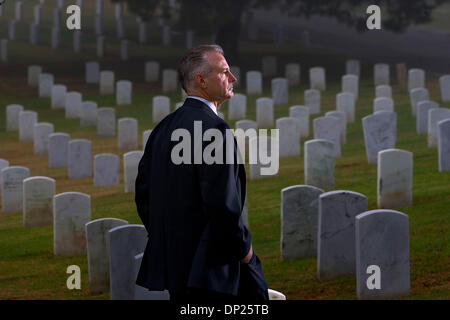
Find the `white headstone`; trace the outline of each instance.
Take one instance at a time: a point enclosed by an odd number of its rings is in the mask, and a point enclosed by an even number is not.
[[[319,280],[327,280],[346,275],[354,274],[356,270],[355,261],[355,216],[368,210],[368,201],[367,197],[360,193],[344,190],[325,192],[319,196],[318,241],[317,268],[317,273]]]
[[[120,161],[119,156],[109,153],[102,153],[94,156],[94,175],[93,184],[98,187],[115,185],[119,184],[119,167]]]
[[[28,85],[32,87],[37,87],[39,82],[39,76],[42,72],[42,67],[37,65],[32,65],[28,66]]]
[[[13,105],[8,105],[6,108],[6,131],[18,131],[19,129],[19,118],[20,112],[24,110],[23,106],[22,105],[12,104]]]
[[[340,144],[341,136],[341,126],[340,122],[337,118],[333,117],[319,117],[314,119],[313,123],[314,131],[314,139],[323,139],[328,140],[334,143],[334,156],[337,158],[341,157],[341,142]]]
[[[100,74],[100,95],[103,95],[114,94],[114,90],[115,76],[113,71],[101,71]]]
[[[388,150],[383,150],[378,153],[377,184],[377,200],[379,208],[399,208],[413,205],[412,191],[413,185],[413,154],[407,151],[398,149],[386,149]]]
[[[260,179],[265,178],[270,178],[278,175],[279,165],[278,160],[274,161],[270,161],[266,162],[260,155],[270,155],[272,159],[279,159],[279,136],[276,132],[272,131],[270,136],[261,135],[249,138],[249,144],[250,150],[249,155],[250,163],[249,161],[250,180]],[[252,162],[253,157],[256,161]]]
[[[387,85],[380,85],[376,87],[376,98],[386,97],[387,98],[391,98],[392,100],[392,90],[391,86]]]
[[[81,254],[86,254],[86,239],[85,224],[89,222],[91,218],[91,205],[90,196],[86,194],[77,192],[66,192],[55,195],[53,200],[54,210],[53,230],[54,240],[54,256],[71,256]]]
[[[326,82],[325,69],[322,67],[314,67],[309,69],[309,71],[310,89],[323,90],[327,89],[326,88]]]
[[[354,75],[358,77],[359,79],[360,75],[360,61],[355,59],[351,59],[346,61],[346,69],[345,74],[350,75]]]
[[[68,147],[68,175],[69,179],[87,178],[92,176],[92,145],[91,141],[84,139],[76,139],[69,141]]]
[[[23,2],[19,1],[15,3],[15,20],[20,21],[22,17],[22,3]]]
[[[102,20],[103,20],[101,15],[97,15],[96,14],[94,23],[95,25],[95,35],[98,37],[103,35],[103,29]]]
[[[359,93],[359,79],[357,76],[348,74],[343,76],[342,77],[342,92],[348,92],[352,94],[356,98],[354,99],[358,99]]]
[[[36,124],[38,120],[38,116],[36,112],[32,111],[21,111],[19,114],[19,141],[25,142],[31,142],[33,141],[34,129],[34,124]]]
[[[102,138],[113,137],[115,136],[115,125],[116,121],[115,116],[115,110],[114,108],[106,107],[101,107],[103,108],[98,108],[97,113],[97,135]]]
[[[317,187],[325,190],[334,188],[335,183],[334,174],[334,145],[332,141],[321,139],[315,139],[304,142],[304,162],[305,184]]]
[[[382,97],[374,99],[373,109],[373,113],[380,111],[383,111],[394,112],[394,103],[392,99],[391,98]]]
[[[297,129],[300,135],[300,137],[305,137],[309,136],[309,108],[308,108],[304,106],[293,106],[289,108],[289,117],[295,118],[297,121]]]
[[[118,150],[138,150],[138,121],[133,118],[120,118],[118,121]]]
[[[441,98],[443,102],[447,102],[450,101],[450,75],[444,75],[439,78],[440,90],[441,94]]]
[[[1,172],[3,168],[5,168],[9,166],[9,161],[0,158],[0,195],[1,197],[2,183],[2,176]]]
[[[67,88],[65,85],[53,85],[51,89],[51,105],[52,109],[65,109],[66,100]]]
[[[341,140],[340,138],[341,145],[345,143],[346,143],[347,122],[346,119],[346,113],[342,111],[330,111],[325,113],[325,116],[331,116],[336,118],[339,120],[341,127],[340,136]]]
[[[378,63],[374,65],[374,84],[375,86],[382,85],[389,85],[390,83],[390,72],[389,65],[384,63]]]
[[[78,118],[81,116],[82,94],[78,92],[69,92],[66,94],[65,103],[65,118]]]
[[[22,211],[23,207],[23,180],[29,177],[30,173],[30,169],[20,166],[8,166],[10,167],[3,168],[0,172],[2,176],[2,186],[1,190],[2,194],[2,213],[4,214],[17,212]]]
[[[256,121],[257,123],[259,128],[272,128],[274,124],[274,107],[273,100],[269,98],[257,98],[256,101]]]
[[[276,120],[276,128],[279,129],[279,158],[283,157],[296,156],[300,155],[300,134],[299,132],[296,118],[287,117],[283,117]]]
[[[132,102],[132,82],[127,80],[118,80],[116,84],[116,104],[119,105],[130,105]]]
[[[408,70],[408,91],[410,91],[417,88],[425,88],[425,71],[422,69],[414,68]]]
[[[245,95],[236,93],[229,101],[228,108],[228,119],[231,120],[238,120],[245,119],[246,117],[246,110],[247,98]]]
[[[444,120],[450,118],[450,109],[446,108],[433,108],[435,109],[430,109],[428,112],[428,147],[436,147],[437,145],[437,123],[442,120]]]
[[[377,161],[378,153],[383,150],[395,148],[397,131],[397,115],[393,112],[382,111],[362,118],[364,138],[367,158],[369,164],[375,164]]]
[[[96,294],[109,291],[109,236],[108,232],[109,230],[119,226],[129,224],[125,220],[113,218],[102,218],[88,222],[85,226],[88,264],[89,284],[90,294]]]
[[[285,66],[285,78],[287,78],[290,87],[296,87],[300,85],[300,64],[296,63],[290,63]]]
[[[16,27],[17,21],[15,20],[10,20],[8,27],[8,39],[11,40],[15,40],[16,36]]]
[[[275,106],[276,105],[284,105],[288,104],[289,97],[288,86],[288,80],[285,78],[275,78],[271,80],[271,86],[272,98]]]
[[[319,90],[313,89],[309,89],[304,91],[304,105],[309,108],[310,112],[310,114],[320,114],[321,110],[321,95]]]
[[[143,151],[131,151],[123,154],[124,175],[124,179],[125,193],[135,193],[135,181],[137,176],[138,170],[139,161],[140,161],[143,155]]]
[[[53,124],[44,122],[42,123],[36,123],[34,126],[33,141],[34,139],[34,154],[37,155],[47,155],[48,153],[48,136],[53,133],[54,133],[54,128]]]
[[[439,171],[442,172],[446,171],[450,171],[450,116],[448,119],[442,120],[437,123],[438,139],[438,163]]]
[[[103,0],[96,0],[96,12],[95,10],[96,15],[102,15],[103,11]]]
[[[89,126],[96,126],[97,124],[97,103],[92,101],[83,101],[81,105],[80,122],[80,126],[84,127]]]
[[[427,134],[428,132],[428,112],[430,109],[434,109],[439,108],[439,104],[435,102],[431,101],[422,101],[418,103],[417,108],[416,126],[416,130],[417,134]]]
[[[281,236],[280,241],[281,253],[282,259],[296,259],[306,257],[315,257],[317,254],[317,239],[318,217],[318,198],[324,191],[316,187],[304,185],[295,185],[281,189]]]
[[[355,98],[353,94],[348,92],[343,92],[345,93],[341,93],[337,94],[336,99],[336,110],[345,112],[346,114],[346,121],[349,123],[354,122],[355,118]]]
[[[55,194],[55,180],[51,178],[39,176],[33,176],[35,177],[30,177],[23,180],[23,224],[24,228],[30,228],[53,225],[53,198]]]
[[[413,116],[416,116],[417,106],[418,102],[429,100],[429,94],[428,89],[422,88],[415,88],[410,91],[410,95],[411,107]]]
[[[262,94],[262,73],[259,71],[248,71],[246,74],[246,91],[248,95],[254,95],[252,94],[258,95]]]
[[[39,25],[33,23],[29,25],[29,42],[31,45],[35,45],[38,43]]]
[[[97,45],[96,49],[97,57],[102,58],[104,57],[104,51],[105,37],[103,36],[98,36],[97,39]]]
[[[48,136],[48,162],[49,168],[64,168],[68,167],[68,146],[70,139],[70,135],[65,133],[53,133]]]
[[[402,297],[408,295],[410,290],[410,258],[409,235],[409,222],[408,216],[400,212],[392,210],[372,210],[357,215],[355,219],[356,261],[357,295],[358,299],[393,299]],[[373,280],[374,271],[379,272],[380,280],[377,288],[377,280]]]
[[[51,74],[45,73],[41,73],[39,76],[39,84],[38,82],[39,88],[39,97],[51,98],[51,89],[54,83],[54,76]]]
[[[169,115],[170,111],[170,98],[166,96],[155,96],[153,97],[152,106],[152,115],[153,123],[155,123],[159,122],[168,115]]]

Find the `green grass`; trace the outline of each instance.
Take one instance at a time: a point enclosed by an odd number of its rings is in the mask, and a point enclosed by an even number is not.
[[[63,110],[51,110],[49,99],[37,99],[37,89],[26,86],[27,64],[41,64],[47,72],[55,73],[55,82],[67,85],[69,91],[81,91],[84,99],[96,101],[100,107],[109,106],[116,109],[116,119],[127,116],[137,118],[139,122],[139,133],[154,127],[151,117],[152,97],[161,94],[161,85],[144,83],[143,63],[147,60],[159,59],[163,68],[175,67],[184,50],[176,39],[174,46],[164,48],[157,45],[160,33],[154,30],[150,36],[157,44],[147,45],[133,44],[130,54],[134,60],[122,63],[118,56],[119,43],[113,39],[107,50],[107,56],[101,63],[101,70],[111,69],[116,72],[116,80],[127,79],[133,81],[133,104],[129,106],[115,106],[115,96],[98,96],[98,86],[84,84],[84,60],[95,60],[95,45],[89,44],[95,38],[87,32],[86,43],[82,55],[72,54],[70,34],[66,36],[61,50],[51,50],[46,44],[33,47],[27,44],[27,29],[22,25],[18,33],[20,41],[11,43],[9,64],[0,66],[0,157],[9,160],[12,165],[22,165],[30,168],[32,176],[42,175],[56,179],[56,192],[76,191],[91,194],[91,218],[114,217],[140,224],[132,194],[125,194],[123,185],[98,188],[93,186],[92,179],[67,180],[67,169],[48,169],[46,156],[33,156],[32,143],[18,143],[18,132],[5,132],[5,106],[14,103],[21,104],[28,110],[39,111],[39,122],[52,122],[56,132],[68,132],[72,139],[87,138],[93,141],[93,155],[103,152],[110,152],[122,156],[124,152],[118,150],[116,138],[98,139],[94,127],[80,128],[79,120],[65,119]],[[450,172],[439,173],[437,166],[437,149],[427,147],[426,136],[415,134],[415,119],[411,114],[409,98],[405,90],[398,87],[392,76],[394,101],[398,119],[397,136],[397,147],[414,153],[413,206],[399,209],[410,217],[411,295],[406,299],[450,299],[450,265],[449,234],[450,204]],[[255,251],[260,256],[269,287],[285,293],[289,299],[356,299],[356,278],[352,276],[321,282],[316,279],[316,258],[280,261],[280,208],[281,188],[304,183],[303,149],[305,141],[312,138],[312,116],[310,122],[310,137],[301,140],[301,156],[281,159],[279,174],[275,177],[248,181],[249,222]],[[53,231],[51,226],[31,229],[23,229],[21,213],[5,214],[0,213],[0,299],[109,299],[109,293],[90,295],[86,254],[70,257],[54,257],[53,252]],[[322,93],[321,115],[335,108],[336,94],[341,91],[340,81],[347,57],[313,49],[306,51],[291,45],[276,47],[262,43],[255,44],[241,41],[241,80],[247,70],[260,69],[260,57],[266,54],[277,55],[280,74],[285,63],[300,62],[302,70],[302,81],[300,87],[290,89],[289,105],[275,107],[275,118],[288,116],[289,106],[303,104],[303,91],[308,89],[307,72],[309,67],[320,65],[327,69],[327,90]],[[362,193],[368,197],[369,209],[376,209],[376,165],[367,165],[361,119],[372,112],[374,93],[371,65],[363,61],[360,85],[360,96],[357,102],[355,122],[347,125],[347,143],[342,148],[342,157],[335,161],[335,190],[345,189]],[[82,290],[68,290],[66,268],[73,264],[80,265],[82,273]],[[438,75],[427,73],[427,85],[432,100],[439,102],[441,107],[450,107],[450,103],[441,103],[437,80]],[[255,96],[249,96],[247,102],[247,119],[256,119]],[[110,27],[113,23],[112,7],[106,7],[109,16],[104,23]],[[172,106],[181,99],[180,93],[169,94]],[[270,96],[269,79],[265,79],[263,96]],[[44,20],[44,25],[51,26],[51,13]],[[4,31],[5,19],[0,18],[0,33]],[[220,110],[227,115],[227,107],[225,103]],[[245,93],[242,84],[235,92]],[[114,34],[114,29],[108,29],[110,35]],[[229,121],[230,126],[234,128],[234,121]]]

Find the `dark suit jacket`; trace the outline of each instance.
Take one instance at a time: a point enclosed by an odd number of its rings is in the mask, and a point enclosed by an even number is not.
[[[206,105],[199,100],[188,98],[182,106],[162,120],[153,130],[146,145],[144,154],[139,164],[135,197],[138,213],[147,230],[149,239],[144,254],[136,283],[151,290],[184,291],[187,287],[200,288],[212,291],[236,295],[240,292],[239,285],[241,266],[239,260],[245,257],[250,248],[251,235],[240,219],[245,199],[246,181],[244,165],[237,163],[237,150],[234,144],[234,164],[226,164],[224,151],[224,164],[193,164],[194,146],[191,147],[191,164],[174,164],[171,159],[172,148],[181,142],[171,140],[172,132],[179,127],[189,131],[194,145],[194,121],[202,121],[202,132],[210,128],[219,129],[223,135],[223,146],[225,151],[226,137],[225,130],[230,127]],[[204,141],[203,148],[210,143]]]

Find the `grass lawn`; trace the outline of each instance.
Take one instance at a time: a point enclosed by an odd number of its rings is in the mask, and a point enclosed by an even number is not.
[[[56,179],[56,193],[71,191],[84,192],[91,196],[91,220],[107,217],[121,218],[131,223],[142,224],[135,209],[134,194],[124,194],[122,156],[125,152],[117,150],[117,138],[98,139],[95,127],[81,128],[77,119],[64,119],[64,110],[51,110],[49,99],[38,98],[37,89],[28,87],[26,82],[27,66],[31,64],[42,64],[44,71],[55,74],[55,82],[67,85],[69,91],[83,92],[83,99],[97,102],[99,107],[113,107],[116,111],[116,119],[123,117],[136,117],[139,123],[139,134],[154,127],[151,117],[152,97],[161,94],[161,84],[144,82],[144,61],[156,59],[161,62],[161,68],[176,68],[177,62],[185,50],[179,45],[183,39],[175,38],[173,46],[163,48],[159,45],[160,33],[156,28],[150,34],[150,45],[133,44],[130,49],[131,62],[122,62],[119,58],[119,43],[114,37],[113,18],[112,8],[107,4],[105,24],[107,35],[107,56],[101,63],[101,70],[115,70],[116,80],[127,79],[133,81],[133,103],[129,106],[116,106],[114,95],[98,96],[98,85],[86,85],[84,79],[84,61],[95,60],[95,35],[87,31],[83,37],[83,52],[79,55],[72,54],[70,32],[64,31],[61,50],[53,50],[48,46],[51,21],[51,12],[46,13],[42,33],[45,44],[33,47],[28,44],[26,23],[18,23],[18,41],[10,43],[10,64],[0,64],[0,157],[8,160],[10,164],[28,167],[32,176],[46,176]],[[281,188],[304,183],[304,142],[312,138],[312,119],[335,109],[336,94],[341,91],[340,78],[344,72],[346,57],[312,49],[304,50],[294,46],[275,47],[268,44],[241,41],[241,80],[246,71],[260,69],[260,58],[265,54],[277,55],[280,76],[286,63],[297,62],[301,64],[302,76],[301,86],[289,89],[289,105],[275,107],[275,118],[288,116],[290,106],[303,104],[303,92],[308,88],[307,71],[311,66],[321,65],[327,69],[327,90],[322,92],[321,114],[310,118],[310,137],[301,140],[301,156],[280,159],[279,176],[258,180],[248,181],[248,198],[249,220],[255,252],[259,255],[270,288],[281,291],[290,299],[356,299],[356,278],[352,276],[322,282],[317,280],[316,258],[285,261],[280,260],[280,210]],[[397,147],[414,153],[413,206],[398,210],[409,216],[410,236],[411,294],[407,299],[450,299],[450,251],[449,247],[450,195],[450,172],[438,173],[437,148],[427,148],[426,135],[417,135],[407,92],[398,87],[392,75],[394,103],[398,121],[397,134]],[[0,212],[0,299],[109,299],[109,293],[91,295],[89,291],[87,256],[57,257],[53,256],[53,231],[51,226],[24,230],[21,213],[5,214]],[[93,187],[93,179],[68,180],[67,169],[48,169],[47,156],[34,156],[32,143],[18,142],[18,132],[5,132],[5,111],[8,104],[22,104],[26,110],[38,111],[38,122],[52,122],[56,132],[65,132],[71,134],[71,139],[84,138],[91,140],[93,155],[105,152],[117,154],[121,159],[121,185],[106,187]],[[367,195],[369,202],[369,210],[376,209],[376,165],[367,165],[361,119],[371,113],[375,91],[372,78],[372,65],[363,62],[359,98],[356,104],[355,122],[347,125],[347,144],[342,146],[342,157],[335,161],[335,190],[350,190]],[[81,290],[68,290],[66,268],[74,264],[80,266],[82,274]],[[450,103],[441,103],[437,79],[439,75],[427,73],[427,87],[430,92],[430,99],[439,102],[441,107],[450,108]],[[255,96],[247,96],[247,119],[256,120]],[[172,109],[181,99],[180,92],[169,94]],[[7,20],[0,16],[0,37],[4,37]],[[265,79],[263,96],[270,97],[270,79]],[[127,17],[131,30],[137,29],[132,23],[135,18]],[[243,84],[234,91],[245,94]],[[219,110],[227,116],[227,103]],[[3,14],[9,16],[13,13],[9,7]],[[28,10],[23,14],[30,19],[32,11]],[[234,128],[234,121],[229,121],[230,126]],[[89,14],[86,20],[94,21]],[[139,135],[139,149],[142,142]]]

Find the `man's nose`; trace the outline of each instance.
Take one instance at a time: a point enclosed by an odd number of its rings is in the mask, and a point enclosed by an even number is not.
[[[237,79],[230,71],[229,73],[230,77],[229,78],[229,82],[233,83],[233,82],[237,81]]]

